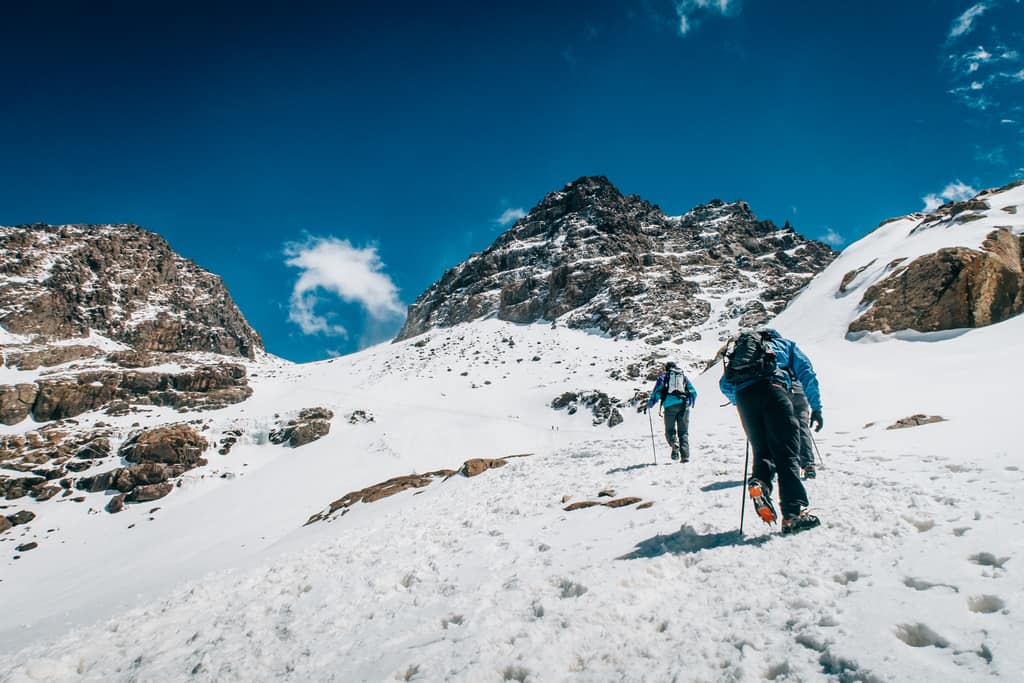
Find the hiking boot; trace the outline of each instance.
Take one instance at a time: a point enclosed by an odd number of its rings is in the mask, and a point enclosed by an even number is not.
[[[820,525],[820,519],[804,510],[798,514],[792,515],[786,515],[782,522],[781,533],[785,535],[791,534],[816,527]]]
[[[680,463],[685,463],[689,462],[690,458],[688,453],[681,453],[680,456]]]
[[[812,464],[805,467],[803,473],[803,477],[805,480],[816,479],[816,466]]]
[[[671,459],[674,460],[679,460],[680,458],[680,451],[678,447],[673,447],[671,453]]]
[[[765,523],[770,524],[775,523],[778,517],[770,497],[770,489],[763,483],[757,479],[751,478],[748,483],[748,491],[755,509],[758,515]]]

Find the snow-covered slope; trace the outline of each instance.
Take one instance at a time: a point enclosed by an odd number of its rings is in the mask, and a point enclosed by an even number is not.
[[[874,259],[881,264],[906,256],[908,223],[898,239],[883,227],[843,253],[774,323],[808,352],[821,378],[826,428],[816,437],[825,465],[808,492],[823,527],[782,539],[747,513],[744,536],[738,535],[745,443],[734,408],[719,406],[718,369],[691,376],[700,394],[691,422],[692,462],[671,465],[654,416],[655,466],[649,418],[621,405],[624,423],[610,429],[587,412],[554,411],[548,404],[566,391],[598,390],[624,401],[633,397],[655,357],[680,347],[619,340],[558,326],[477,320],[335,360],[303,366],[271,363],[250,372],[253,397],[204,417],[211,441],[237,428],[244,434],[228,455],[208,454],[210,465],[186,474],[181,490],[149,507],[136,504],[118,515],[83,514],[83,507],[101,510],[106,494],[88,494],[85,503],[56,503],[18,542],[38,539],[39,547],[0,566],[0,680],[133,680],[778,681],[1018,680],[1024,666],[1021,580],[1024,466],[1015,422],[1023,374],[1018,358],[1024,316],[983,328],[941,335],[845,337],[858,303],[835,294],[844,274]],[[372,503],[358,503],[343,516],[304,526],[306,520],[342,495],[398,475],[456,467],[468,458],[532,453],[472,478],[452,477]],[[309,406],[327,406],[337,415],[326,438],[293,450],[264,443],[273,425]],[[638,504],[564,511],[568,503],[594,499],[605,488]],[[938,245],[977,245],[984,236],[969,222],[947,230]],[[681,355],[693,369],[713,353],[718,340],[701,340]],[[946,420],[909,429],[887,430],[895,421],[918,413]],[[373,415],[372,423],[346,417],[359,409]]]

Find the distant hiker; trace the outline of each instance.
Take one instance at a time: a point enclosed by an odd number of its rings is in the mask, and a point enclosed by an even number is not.
[[[800,477],[800,426],[790,397],[791,375],[802,383],[805,396],[812,410],[808,421],[820,431],[823,423],[817,377],[809,360],[792,341],[785,339],[776,330],[766,329],[759,332],[744,332],[728,344],[724,357],[724,372],[719,384],[723,394],[737,406],[741,421],[753,451],[753,476],[747,481],[748,491],[758,515],[767,523],[773,523],[778,519],[771,497],[773,475],[778,474],[780,504],[782,515],[782,533],[787,534],[819,526],[820,520],[806,511],[808,498]]]
[[[800,430],[800,444],[798,460],[803,473],[803,479],[816,479],[816,469],[813,446],[813,439],[810,427],[812,411],[805,394],[803,386],[799,379],[790,372],[791,384],[790,397]]]
[[[688,433],[689,411],[695,404],[697,392],[677,362],[673,360],[666,361],[664,372],[658,376],[655,386],[643,410],[645,414],[655,403],[660,402],[663,410],[666,439],[671,448],[671,458],[684,463],[689,461],[689,446]]]

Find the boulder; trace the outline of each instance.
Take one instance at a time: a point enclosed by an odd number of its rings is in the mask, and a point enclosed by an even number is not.
[[[960,247],[943,249],[916,259],[867,289],[861,303],[869,308],[849,326],[848,333],[872,331],[890,333],[901,330],[932,332],[963,328],[975,328],[997,323],[1024,312],[1024,278],[1022,238],[1016,237],[1010,230],[1001,228],[989,234],[980,251]]]
[[[317,440],[328,434],[330,430],[330,421],[334,416],[333,411],[322,407],[315,407],[301,410],[297,419],[290,420],[284,425],[272,430],[267,437],[273,444],[282,444],[287,443],[294,448],[302,446]]]
[[[947,420],[940,416],[929,416],[922,414],[915,414],[901,419],[886,428],[887,430],[891,430],[915,427]]]
[[[25,552],[29,551],[38,547],[38,543],[33,541],[28,543],[16,546],[15,550],[18,552]]]
[[[108,513],[117,513],[123,510],[125,495],[123,494],[119,494],[112,497],[105,508]]]
[[[160,484],[154,484],[138,486],[125,496],[125,500],[129,502],[146,502],[158,499],[163,497],[170,493],[173,489],[174,485],[170,483],[162,483]]]
[[[22,510],[12,515],[8,515],[6,518],[9,523],[13,526],[17,526],[27,524],[35,519],[36,515],[32,512],[27,510]]]
[[[474,477],[488,470],[502,467],[506,465],[507,461],[503,459],[491,459],[476,458],[465,461],[459,472],[462,476],[469,477]]]
[[[119,455],[129,462],[136,463],[159,463],[184,465],[187,470],[204,463],[201,455],[209,445],[205,438],[188,424],[172,424],[145,430],[130,436],[120,448]]]
[[[323,420],[314,420],[301,423],[295,426],[290,437],[290,445],[293,447],[299,447],[317,440],[328,434],[330,430],[330,422]]]
[[[0,385],[0,423],[11,425],[19,423],[29,415],[35,402],[38,390],[35,384],[22,383],[14,385]]]
[[[6,517],[0,516],[0,533],[2,533],[13,527],[13,525]]]
[[[79,478],[75,483],[75,488],[82,491],[91,492],[98,492],[107,490],[115,487],[115,478],[120,469],[116,469],[107,471],[90,476]]]

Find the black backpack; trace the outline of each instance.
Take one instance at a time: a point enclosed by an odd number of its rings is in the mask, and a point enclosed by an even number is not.
[[[726,349],[724,357],[724,378],[734,385],[770,378],[775,374],[777,367],[777,360],[775,354],[770,345],[771,334],[766,332],[743,332],[730,342]]]

